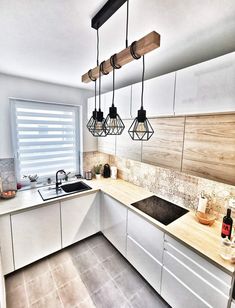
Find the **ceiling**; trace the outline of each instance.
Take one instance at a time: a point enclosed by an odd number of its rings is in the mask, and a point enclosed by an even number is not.
[[[81,84],[81,75],[96,64],[96,31],[90,27],[91,19],[106,1],[100,0],[0,0],[0,72],[61,84],[92,89],[94,84]],[[229,0],[140,0],[130,0],[130,8],[129,43],[142,37],[153,30],[157,31],[161,36],[161,47],[153,51],[146,56],[146,79],[166,73],[222,55],[229,52],[235,51],[235,0]],[[100,60],[106,60],[113,54],[125,48],[125,34],[126,6],[124,5],[100,28]],[[116,72],[117,88],[139,81],[141,77],[141,61],[134,61]],[[102,83],[104,91],[112,90],[111,74],[102,78]]]

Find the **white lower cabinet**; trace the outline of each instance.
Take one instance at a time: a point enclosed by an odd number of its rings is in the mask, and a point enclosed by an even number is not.
[[[101,228],[103,233],[108,240],[126,257],[126,236],[127,214],[127,208],[119,202],[114,199],[106,194],[102,194],[101,209]]]
[[[173,308],[183,307],[184,305],[186,308],[188,303],[191,307],[211,307],[216,308],[227,307],[229,299],[229,295],[232,281],[232,277],[219,269],[172,238],[166,235],[164,245],[163,268],[162,280],[161,295]]]
[[[12,248],[11,224],[11,222],[10,215],[5,215],[0,217],[0,245],[2,260],[2,271],[4,275],[5,275],[13,271],[14,271],[13,253]]]
[[[127,240],[127,259],[140,273],[150,284],[158,293],[160,293],[161,285],[161,281],[162,261],[163,251],[164,233],[148,222],[143,218],[136,214],[128,210],[128,226],[127,231],[128,235]]]
[[[5,281],[3,272],[2,261],[2,256],[1,258],[2,252],[0,248],[0,308],[6,308],[6,300],[5,285]]]
[[[61,202],[61,211],[62,233],[62,246],[63,248],[76,242],[92,235],[100,231],[100,196],[99,192],[96,192],[82,196],[69,199]]]
[[[149,283],[158,293],[160,293],[161,279],[162,264],[156,259],[147,251],[142,247],[134,240],[129,236],[127,238],[127,258],[128,260],[137,270]]]
[[[38,208],[33,209],[16,214],[11,215],[12,222],[13,244],[14,249],[15,269],[18,269],[24,266],[42,258],[52,253],[61,249],[61,237],[60,214],[60,203],[55,203]]]

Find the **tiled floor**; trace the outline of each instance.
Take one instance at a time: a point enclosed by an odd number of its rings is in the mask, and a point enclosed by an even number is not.
[[[119,308],[123,307],[149,308],[168,307],[166,303],[161,299],[138,273],[117,251],[102,235],[96,235],[77,244],[67,248],[51,256],[22,269],[10,275],[6,279],[7,308],[36,307],[54,308],[67,307],[92,308],[96,307],[105,308]]]

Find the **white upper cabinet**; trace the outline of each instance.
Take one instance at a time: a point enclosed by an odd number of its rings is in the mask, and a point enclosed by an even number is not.
[[[176,79],[175,113],[178,115],[181,114],[198,114],[207,113],[224,112],[235,111],[235,52],[221,57],[186,68],[177,72]]]
[[[145,81],[144,86],[144,108],[147,112],[147,117],[163,116],[174,115],[174,100],[175,78],[175,72],[167,74]],[[132,103],[131,114],[134,119],[137,115],[137,110],[140,109],[141,101],[141,94],[142,84],[138,83],[132,86]]]
[[[130,119],[131,117],[131,86],[127,86],[129,87],[122,88],[115,90],[115,95],[114,104],[117,108],[117,111],[121,118],[124,119]],[[106,110],[107,114],[109,112],[109,108],[112,104],[112,99],[113,93],[112,91],[105,94],[105,102]]]

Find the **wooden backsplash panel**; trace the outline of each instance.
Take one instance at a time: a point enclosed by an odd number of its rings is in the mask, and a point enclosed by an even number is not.
[[[149,164],[156,165],[163,167],[171,168],[177,170],[181,170],[182,154],[183,141],[184,129],[184,125],[185,117],[170,117],[168,118],[160,118],[150,119],[151,124],[154,130],[154,134],[148,142],[143,142],[142,161]]]
[[[227,115],[194,116],[186,117],[185,134],[183,157],[182,171],[188,173],[198,176],[230,184],[235,185],[235,114],[229,114]]]
[[[134,160],[139,161],[141,161],[141,141],[133,141],[130,136],[128,132],[128,130],[131,125],[133,121],[134,120],[123,120],[123,122],[125,126],[125,128],[122,134],[116,137],[116,156],[123,157]]]

